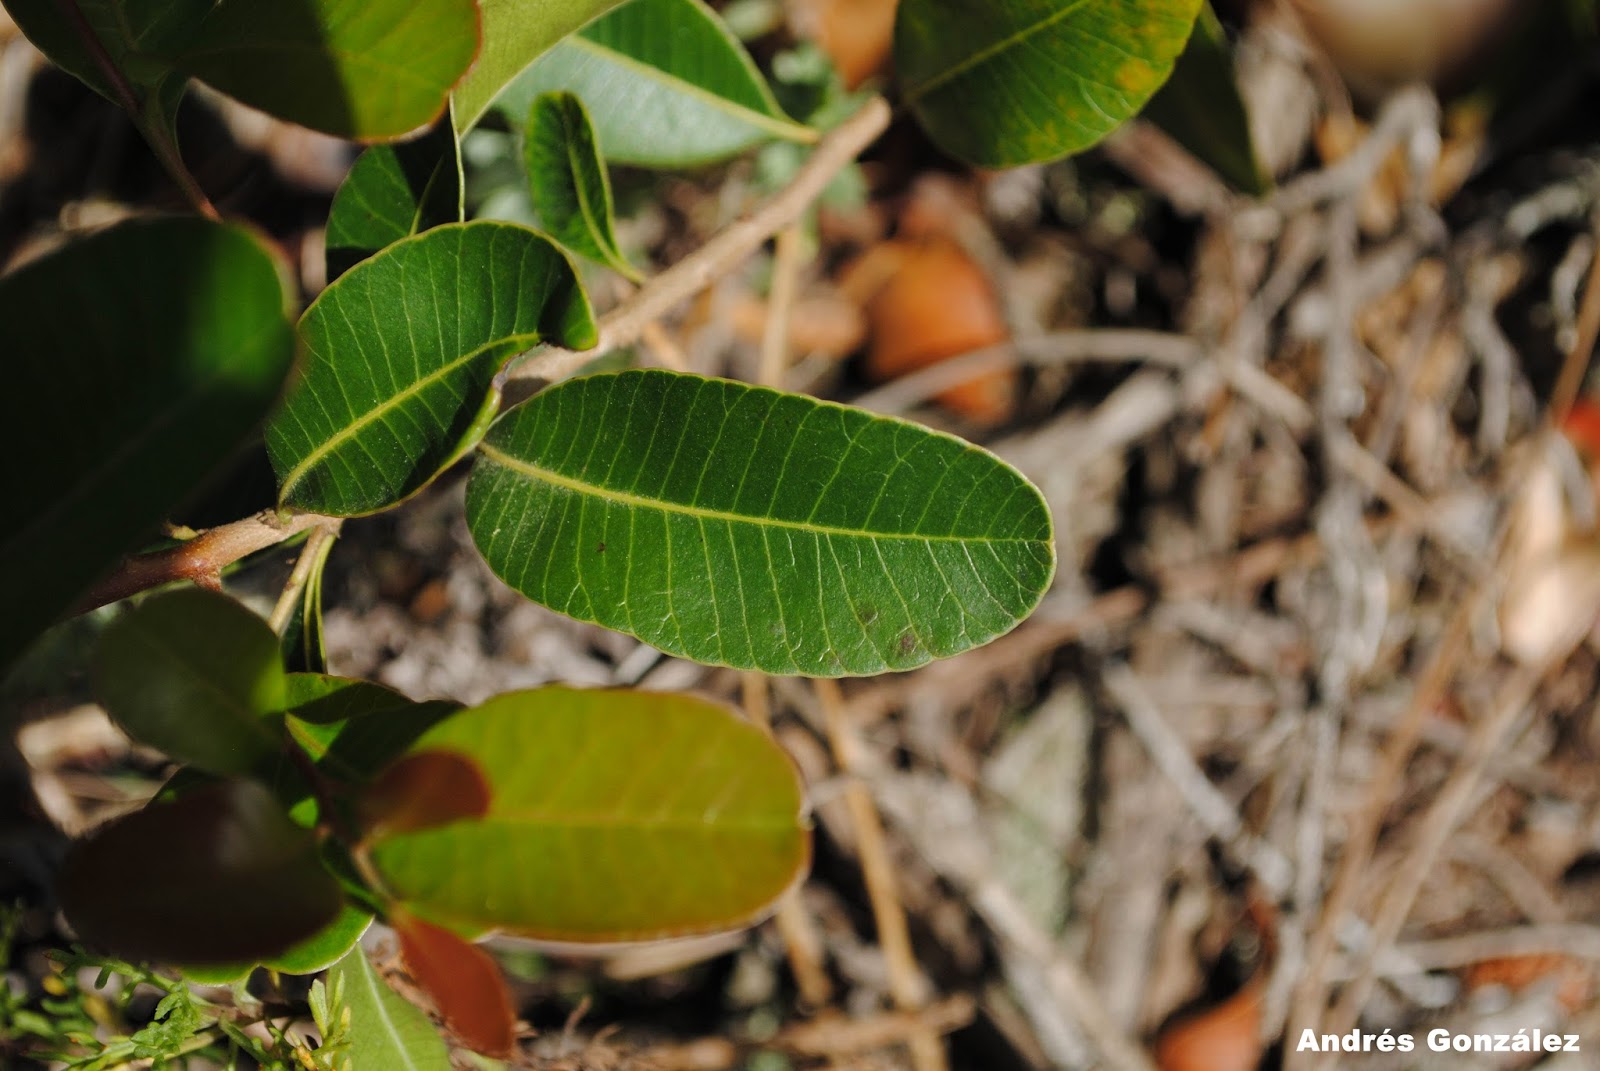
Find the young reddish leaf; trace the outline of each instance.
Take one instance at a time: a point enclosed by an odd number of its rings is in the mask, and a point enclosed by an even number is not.
[[[499,968],[488,953],[451,932],[396,909],[388,920],[398,933],[403,961],[417,983],[433,1000],[448,1030],[473,1051],[496,1058],[509,1058],[515,1043],[515,1016]]]
[[[418,832],[373,838],[369,855],[387,891],[410,909],[467,934],[496,929],[545,940],[583,942],[629,941],[737,928],[755,922],[803,873],[809,846],[800,785],[790,760],[766,733],[716,704],[685,695],[550,687],[503,695],[440,722],[419,740],[418,752],[442,749],[472,756],[493,791],[484,816]]]
[[[206,966],[260,961],[280,955],[329,925],[340,913],[344,900],[337,882],[321,863],[314,835],[294,824],[268,790],[255,782],[230,780],[198,788],[171,802],[160,802],[106,824],[72,847],[62,868],[57,891],[67,917],[82,939],[129,958]]]
[[[490,788],[478,764],[471,758],[458,752],[434,749],[408,754],[385,768],[363,792],[359,808],[362,828],[372,835],[408,833],[486,815],[490,804]]]

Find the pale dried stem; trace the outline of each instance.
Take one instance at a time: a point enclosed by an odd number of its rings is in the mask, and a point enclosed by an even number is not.
[[[506,372],[507,380],[555,380],[571,373],[599,355],[636,342],[645,327],[728,272],[755,251],[774,234],[798,218],[809,207],[838,172],[848,165],[888,127],[892,112],[887,100],[875,96],[824,138],[788,186],[669,269],[649,280],[636,294],[601,319],[598,344],[590,350],[577,351],[555,348],[543,351]]]
[[[902,1010],[915,1011],[926,1005],[924,982],[911,945],[905,912],[898,893],[881,818],[865,782],[860,778],[862,741],[848,714],[838,684],[830,679],[818,679],[813,684],[824,713],[828,738],[838,771],[849,779],[843,796],[856,834],[862,870],[886,967],[891,1000]],[[942,1042],[933,1030],[920,1030],[908,1035],[908,1045],[916,1071],[943,1071],[948,1065]]]

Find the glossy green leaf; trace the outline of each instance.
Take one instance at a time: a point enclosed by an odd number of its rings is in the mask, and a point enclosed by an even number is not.
[[[906,669],[986,643],[1012,628],[1036,606],[1055,568],[1050,515],[1041,496],[1018,472],[981,449],[913,424],[799,396],[723,381],[653,370],[593,376],[556,385],[501,418],[483,442],[466,492],[469,528],[491,568],[514,589],[561,612],[632,634],[668,652],[704,662],[773,673],[833,676]]]
[[[551,48],[509,86],[498,101],[514,123],[522,124],[536,97],[546,92],[570,91],[584,100],[603,156],[613,161],[650,167],[684,167],[725,159],[773,138],[802,142],[815,141],[815,132],[785,116],[750,57],[717,16],[702,0],[631,0]]]
[[[1264,194],[1270,185],[1255,154],[1245,107],[1237,86],[1232,57],[1224,29],[1209,5],[1204,6],[1194,31],[1168,82],[1151,98],[1143,113],[1237,190],[1254,195]]]
[[[356,161],[334,197],[325,232],[327,277],[330,282],[358,263],[398,240],[440,225],[463,221],[463,184],[458,142],[448,116],[425,135],[414,140],[369,148]]]
[[[592,314],[572,267],[558,247],[537,232],[512,224],[485,221],[439,227],[392,245],[353,268],[321,293],[302,317],[299,332],[307,352],[304,371],[267,427],[267,450],[279,479],[281,505],[345,517],[393,506],[428,483],[474,443],[499,405],[492,381],[508,359],[543,342],[581,349],[594,345],[597,335]]]
[[[475,127],[494,99],[525,69],[559,41],[624,0],[541,0],[537,4],[521,0],[479,0],[484,38],[478,59],[452,96],[452,110],[459,129],[463,133]]]
[[[444,109],[449,93],[474,60],[479,42],[479,16],[474,0],[409,0],[405,3],[375,3],[371,0],[220,0],[172,61],[176,67],[239,100],[276,116],[339,137],[379,140],[398,138],[433,121]]]
[[[342,1033],[349,1046],[348,1053],[352,1068],[393,1069],[397,1071],[450,1071],[452,1065],[444,1042],[423,1011],[395,993],[374,970],[360,947],[351,948],[331,969],[327,986],[340,1006],[333,1014],[341,1018],[347,1009],[349,1020]],[[323,1024],[326,1033],[334,1032],[335,1023]]]
[[[256,961],[282,954],[332,923],[343,908],[343,893],[320,861],[315,835],[291,822],[268,789],[249,781],[227,781],[197,789],[172,802],[159,802],[104,825],[74,845],[63,865],[56,890],[68,918],[82,939],[132,959],[204,965]]]
[[[545,229],[568,249],[603,264],[637,282],[641,277],[620,252],[613,230],[613,206],[608,173],[596,147],[593,129],[581,100],[575,94],[560,92],[539,95],[532,104],[524,134],[524,163],[530,182],[533,204]]]
[[[227,596],[194,588],[161,593],[145,599],[108,628],[98,648],[95,669],[95,691],[110,716],[134,738],[178,759],[214,773],[241,774],[260,772],[276,764],[282,745],[281,734],[269,715],[284,709],[286,690],[276,635],[261,618]]]
[[[1136,114],[1169,75],[1190,34],[1202,0],[901,0],[896,17],[894,60],[904,100],[938,146],[966,162],[987,167],[1007,167],[1056,158],[1088,148]]]
[[[500,696],[446,720],[420,739],[415,747],[459,752],[478,762],[493,791],[486,817],[380,840],[371,855],[388,888],[416,914],[470,935],[493,929],[551,940],[625,941],[732,928],[754,920],[800,876],[809,855],[800,784],[788,758],[766,733],[720,706],[685,695],[550,687]]]
[[[154,3],[140,0],[75,0],[83,18],[113,63],[128,77],[130,84],[140,91],[152,91],[174,80],[171,66],[164,58],[188,41],[215,0],[166,0]],[[114,103],[122,102],[59,0],[5,0],[3,5],[26,37],[54,63]]]
[[[0,279],[0,311],[8,380],[0,395],[0,444],[13,462],[0,468],[0,498],[14,519],[0,534],[0,584],[7,611],[0,620],[0,667],[7,663],[119,558],[139,545],[252,433],[277,394],[293,354],[293,332],[287,316],[288,286],[282,263],[248,229],[194,219],[161,219],[127,223],[77,241]]]

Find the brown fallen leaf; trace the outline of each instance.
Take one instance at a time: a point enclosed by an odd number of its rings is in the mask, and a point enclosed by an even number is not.
[[[1255,978],[1233,996],[1216,1007],[1184,1017],[1168,1025],[1156,1039],[1155,1058],[1160,1071],[1255,1071],[1264,1053],[1261,1039],[1263,984]]]
[[[840,280],[841,290],[864,303],[870,338],[866,369],[873,380],[889,380],[959,355],[1005,342],[1009,335],[1000,304],[986,276],[955,242],[941,236],[914,241],[898,240],[879,244],[847,268]],[[938,401],[977,424],[994,424],[1007,419],[1014,408],[1019,375],[1014,366],[985,373],[939,394]]]
[[[388,922],[398,933],[402,960],[415,982],[432,1000],[449,1032],[468,1048],[483,1055],[503,1059],[511,1056],[515,1043],[515,1018],[509,995],[497,964],[486,951],[449,931],[395,908],[390,911]]]

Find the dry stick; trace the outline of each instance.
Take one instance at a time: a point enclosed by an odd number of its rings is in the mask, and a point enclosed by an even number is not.
[[[822,140],[788,186],[688,256],[646,283],[634,296],[601,319],[597,347],[581,352],[556,348],[543,351],[505,373],[508,380],[557,379],[573,372],[600,354],[635,342],[646,324],[658,318],[723,275],[761,246],[769,237],[799,217],[839,171],[849,164],[887,128],[893,112],[885,99],[875,96]]]
[[[1578,327],[1572,349],[1568,353],[1556,385],[1553,389],[1549,411],[1552,424],[1558,427],[1564,422],[1581,389],[1590,357],[1600,336],[1600,250],[1597,250],[1595,261],[1590,270],[1578,317]]]
[[[281,522],[273,511],[265,512],[208,530],[175,547],[125,559],[115,572],[90,590],[74,608],[74,613],[81,613],[167,583],[186,580],[213,587],[219,584],[222,570],[249,555],[268,548],[313,528],[338,528],[340,519],[309,513],[293,514]]]
[[[862,742],[848,714],[837,681],[819,678],[813,684],[825,715],[827,733],[837,769],[849,780],[845,788],[845,800],[857,837],[860,860],[880,944],[884,954],[890,995],[896,1006],[905,1011],[916,1011],[926,1004],[922,977],[911,944],[905,912],[898,894],[880,815],[865,783],[860,779]],[[936,1032],[925,1030],[909,1034],[908,1041],[913,1063],[918,1071],[941,1071],[948,1066],[943,1046]]]
[[[1380,906],[1372,927],[1372,935],[1355,978],[1343,992],[1319,1033],[1344,1033],[1352,1028],[1361,1014],[1378,972],[1375,961],[1379,952],[1392,947],[1448,837],[1465,817],[1492,756],[1526,709],[1542,676],[1538,670],[1523,667],[1511,672],[1495,702],[1495,707],[1474,729],[1467,753],[1444,786],[1422,820],[1412,848],[1408,851]]]
[[[1204,355],[1199,343],[1185,336],[1150,330],[1097,329],[1055,332],[1026,339],[985,347],[938,363],[863,394],[852,403],[857,406],[886,413],[900,413],[986,371],[1015,365],[1019,360],[1028,364],[1051,365],[1090,361],[1138,361],[1174,368],[1190,367]]]
[[[1467,597],[1460,600],[1443,636],[1423,669],[1412,697],[1386,744],[1366,793],[1366,805],[1352,820],[1334,879],[1307,947],[1305,970],[1294,995],[1289,1024],[1317,1025],[1328,994],[1327,966],[1342,922],[1352,910],[1359,884],[1374,850],[1383,821],[1418,742],[1424,723],[1443,695],[1466,647],[1473,619],[1490,586],[1481,580]],[[1286,1064],[1294,1059],[1293,1050],[1286,1052]]]
[[[197,212],[208,219],[219,221],[221,217],[185,166],[178,148],[158,116],[148,113],[125,74],[116,64],[75,0],[56,0],[57,6],[63,15],[71,24],[92,60],[109,82],[121,106],[140,131],[163,166]]]
[[[776,388],[782,388],[789,363],[788,340],[793,309],[798,287],[804,240],[803,232],[798,222],[791,222],[777,234],[769,298],[761,345],[757,381],[761,385]]]

